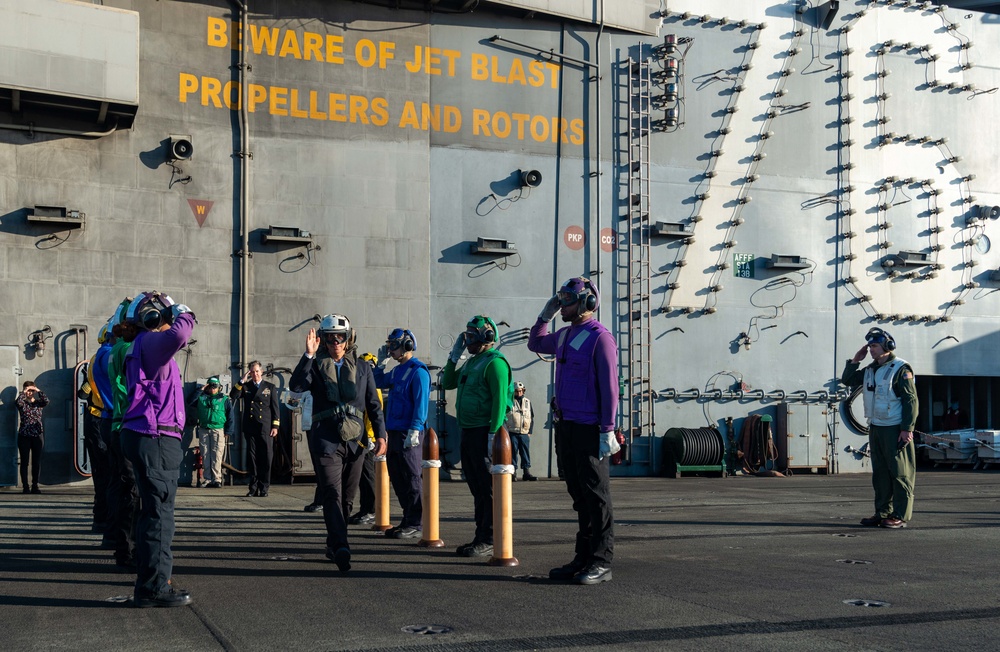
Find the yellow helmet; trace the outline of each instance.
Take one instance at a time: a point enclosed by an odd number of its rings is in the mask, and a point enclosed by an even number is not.
[[[361,358],[366,361],[373,365],[377,364],[377,358],[372,352],[367,352],[363,354],[362,353]]]

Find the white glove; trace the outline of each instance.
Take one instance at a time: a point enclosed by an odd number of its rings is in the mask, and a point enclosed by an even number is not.
[[[543,309],[538,316],[540,320],[547,322],[551,321],[560,310],[560,303],[557,295],[553,295],[548,301]]]
[[[491,432],[492,433],[488,433],[488,452],[487,450],[489,460],[492,464],[493,458],[493,449],[494,445],[495,433]]]
[[[406,439],[403,445],[404,449],[409,449],[418,446],[420,443],[420,431],[415,429],[408,429]]]
[[[177,318],[180,314],[186,313],[190,313],[194,319],[195,323],[198,323],[196,318],[193,312],[189,307],[184,304],[175,304],[170,307],[171,317],[171,323],[175,322]]]
[[[466,348],[466,335],[464,331],[457,337],[449,356],[449,358],[453,363],[458,364]]]
[[[618,442],[614,431],[600,432],[599,452],[598,461],[603,460],[604,458],[619,452],[621,448]]]
[[[376,363],[378,367],[384,369],[390,357],[388,350],[388,345],[383,345],[378,349],[376,357],[377,361]]]
[[[367,452],[371,452],[375,450],[375,442],[376,441],[369,439],[367,447]]]

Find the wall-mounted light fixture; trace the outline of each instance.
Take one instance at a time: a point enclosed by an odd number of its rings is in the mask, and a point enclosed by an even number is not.
[[[69,228],[83,228],[85,224],[86,213],[81,211],[61,206],[53,206],[37,205],[29,209],[25,219],[29,222],[55,225],[59,225]]]
[[[53,334],[50,326],[46,324],[43,328],[36,330],[29,334],[28,339],[28,343],[33,349],[38,358],[44,356],[45,346],[45,341],[52,338]]]
[[[262,242],[265,244],[287,244],[304,245],[312,242],[312,237],[310,233],[297,227],[269,226],[268,231],[262,234]]]

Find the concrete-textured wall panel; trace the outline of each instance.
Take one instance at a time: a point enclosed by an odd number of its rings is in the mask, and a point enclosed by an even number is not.
[[[111,252],[115,255],[137,253],[140,242],[144,248],[148,245],[146,240],[142,239],[141,231],[132,220],[114,219],[104,216],[96,216],[87,220],[85,245],[87,250]]]
[[[75,283],[68,280],[57,283],[38,283],[33,286],[31,312],[46,315],[53,320],[63,320],[62,327],[69,323],[87,315],[89,311],[86,305],[86,290],[88,279],[78,278]],[[54,329],[57,324],[52,324]]]
[[[56,269],[51,271],[55,273],[57,280],[61,283],[91,282],[102,285],[112,265],[112,260],[116,253],[111,251],[105,252],[98,252],[88,248],[80,248],[78,249],[67,249],[60,252],[58,257],[54,262]]]
[[[205,290],[185,288],[171,295],[176,301],[186,303],[195,312],[202,330],[208,327],[218,330],[217,336],[225,338],[227,345],[230,332],[230,318],[233,305],[232,296],[227,290],[226,284],[219,283]]]
[[[138,292],[154,289],[162,287],[163,278],[159,261],[155,259],[151,260],[149,253],[136,255],[115,255],[112,259],[111,279],[114,286],[124,288],[130,288],[126,292],[133,296]]]
[[[316,255],[321,265],[327,267],[331,266],[345,269],[360,268],[366,266],[368,258],[368,251],[366,247],[368,238],[359,234],[355,236],[347,236],[327,239],[322,251]]]
[[[359,181],[358,177],[339,176],[326,178],[322,188],[324,204],[334,204],[347,209],[357,209],[365,206],[365,197],[363,192],[359,192]]]
[[[139,161],[133,156],[124,156],[102,153],[99,157],[99,162],[90,172],[89,178],[93,178],[94,169],[97,173],[97,182],[104,186],[131,188],[136,187]]]
[[[212,265],[215,270],[214,275],[218,280],[224,280],[228,283],[228,275],[221,279],[217,275],[231,269],[235,264],[230,259],[235,246],[231,231],[224,222],[230,215],[230,212],[215,206],[212,211],[204,227],[199,228],[195,225],[185,230],[184,234],[185,242],[184,252],[186,256],[204,260]],[[218,225],[213,229],[209,223],[213,217]]]
[[[85,298],[85,322],[89,323],[93,330],[91,334],[92,339],[96,340],[97,332],[112,316],[125,295],[122,291],[111,287],[105,284],[100,285],[86,285]],[[81,311],[81,319],[84,319],[84,315]]]
[[[394,211],[387,213],[389,234],[390,237],[404,238],[409,240],[426,250],[428,246],[431,232],[430,227],[429,208],[416,211]]]
[[[58,255],[50,249],[40,249],[33,246],[27,246],[26,242],[20,246],[13,246],[8,248],[7,259],[8,278],[15,280],[23,280],[39,278],[39,272],[57,264]]]
[[[161,219],[161,204],[160,197],[161,193],[144,190],[129,189],[127,190],[115,190],[107,213],[109,217],[115,220],[129,221],[138,224],[159,223]]]
[[[365,268],[408,268],[408,262],[406,258],[406,242],[387,239],[369,238],[364,242],[365,252]]]
[[[0,341],[4,344],[18,344],[26,339],[27,331],[21,334],[20,319],[17,315],[30,315],[32,282],[28,280],[20,280],[8,276],[0,286],[0,303],[11,317],[0,321]],[[32,330],[41,327],[36,325]],[[9,248],[6,255],[10,255]]]

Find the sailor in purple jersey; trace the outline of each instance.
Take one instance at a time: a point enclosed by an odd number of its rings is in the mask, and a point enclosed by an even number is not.
[[[568,564],[550,571],[550,579],[567,580],[587,585],[611,581],[614,542],[613,513],[610,491],[610,456],[620,448],[615,437],[615,427],[619,394],[617,345],[612,334],[593,316],[601,300],[596,286],[587,278],[572,278],[547,303],[530,332],[528,346],[529,351],[556,356],[553,421],[565,479],[579,522],[574,559]],[[548,323],[558,312],[569,325],[549,334]]]
[[[180,371],[173,357],[186,344],[193,331],[196,318],[187,306],[175,304],[167,295],[151,292],[139,296],[129,307],[127,319],[140,329],[125,360],[125,375],[128,394],[128,405],[123,416],[121,443],[124,454],[132,462],[142,508],[136,525],[136,552],[137,574],[133,600],[136,607],[175,607],[190,604],[191,594],[172,586],[170,582],[173,563],[171,545],[175,529],[174,508],[182,451],[181,441],[185,420],[185,405]]]

